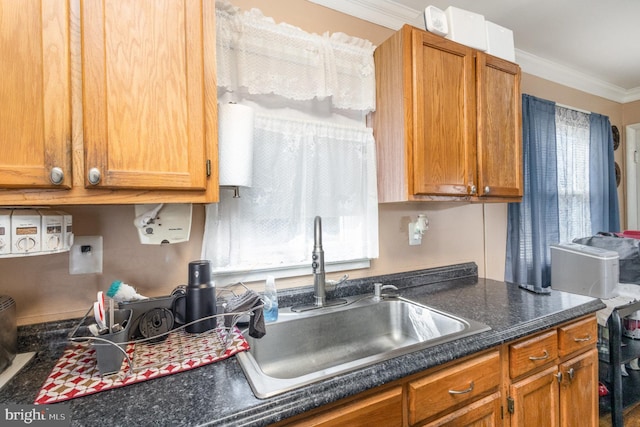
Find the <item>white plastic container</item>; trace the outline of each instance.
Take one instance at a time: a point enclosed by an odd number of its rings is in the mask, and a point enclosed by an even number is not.
[[[7,254],[11,253],[11,210],[7,209],[0,209],[0,255]]]
[[[616,288],[619,280],[619,256],[617,252],[600,248],[574,243],[563,243],[550,245],[551,261],[551,287],[554,289],[597,298],[608,299],[616,296]]]
[[[512,30],[503,27],[490,21],[485,21],[487,45],[487,53],[500,58],[513,62],[515,62],[515,50]]]
[[[476,49],[483,51],[487,51],[486,26],[484,16],[479,14],[462,9],[450,6],[444,11],[447,16],[448,26],[449,31],[446,38]]]
[[[30,253],[36,253],[41,251],[41,217],[37,210],[33,209],[16,209],[12,211],[11,222],[11,253],[17,254]]]
[[[440,9],[431,5],[426,7],[424,12],[425,24],[426,29],[430,32],[441,36],[445,36],[449,33],[448,26],[448,22],[446,14]]]

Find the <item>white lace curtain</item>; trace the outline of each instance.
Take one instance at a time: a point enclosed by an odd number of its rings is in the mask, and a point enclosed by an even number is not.
[[[591,234],[590,198],[589,189],[590,184],[589,167],[590,139],[590,127],[589,114],[560,106],[556,106],[555,122],[556,126],[558,199],[558,205],[559,217],[565,219],[559,223],[560,242],[568,242],[577,237],[587,236]]]
[[[284,23],[276,24],[256,9],[243,13],[227,3],[216,2],[217,79],[219,87],[227,91],[245,91],[251,94],[272,94],[296,101],[330,98],[334,108],[367,111],[375,109],[375,81],[373,55],[374,46],[368,41],[339,33],[319,35],[307,33],[299,28]]]
[[[372,46],[369,42],[344,35],[313,35],[286,24],[276,24],[256,10],[243,13],[225,3],[217,3],[217,50],[219,102],[231,101],[250,106],[255,110],[252,188],[241,188],[241,198],[234,198],[231,191],[221,190],[220,203],[207,206],[202,256],[211,260],[218,278],[227,276],[227,281],[260,279],[254,275],[248,278],[249,272],[262,272],[303,266],[302,274],[309,274],[313,244],[313,218],[318,215],[322,217],[323,242],[326,264],[372,259],[378,257],[378,226],[375,145],[371,129],[366,127],[364,115],[374,109],[375,89]]]

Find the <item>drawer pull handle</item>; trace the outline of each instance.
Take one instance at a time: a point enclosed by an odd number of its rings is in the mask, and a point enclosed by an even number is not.
[[[549,358],[549,354],[547,350],[545,349],[542,356],[529,356],[529,360],[533,361],[544,360],[548,359]]]
[[[590,334],[583,338],[574,338],[574,342],[585,342],[593,340]]]
[[[472,381],[471,380],[469,388],[462,390],[448,390],[449,394],[464,394],[472,392],[474,388],[474,382]]]

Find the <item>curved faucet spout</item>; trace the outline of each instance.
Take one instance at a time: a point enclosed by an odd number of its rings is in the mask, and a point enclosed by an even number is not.
[[[314,220],[314,249],[318,248],[322,251],[322,227],[321,218],[320,216],[316,216]]]

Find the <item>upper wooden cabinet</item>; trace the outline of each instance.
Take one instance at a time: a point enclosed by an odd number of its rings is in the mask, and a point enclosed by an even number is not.
[[[0,185],[4,187],[25,188],[70,188],[72,180],[71,165],[71,111],[69,33],[69,9],[65,1],[1,0],[0,5],[0,145]]]
[[[82,54],[85,161],[87,185],[116,188],[193,189],[204,190],[206,186],[206,162],[204,138],[204,100],[202,18],[202,2],[196,0],[176,1],[164,3],[114,0],[83,0],[82,5]],[[92,172],[100,175],[100,179],[95,185],[89,177]]]
[[[187,202],[202,203],[218,201],[217,113],[215,67],[215,3],[198,0],[178,0],[170,2],[143,2],[135,0],[73,0],[69,2],[46,0],[0,0],[1,7],[13,2],[20,15],[1,15],[1,19],[18,21],[15,31],[2,24],[1,67],[14,71],[15,77],[7,83],[0,81],[3,121],[6,111],[22,110],[17,116],[34,111],[35,123],[0,125],[3,140],[9,136],[18,137],[17,142],[12,144],[8,160],[0,159],[0,205]],[[50,169],[58,164],[58,153],[66,154],[63,185],[54,186],[49,179]],[[7,86],[15,86],[19,76],[24,80],[21,84],[36,94],[24,95],[25,101],[5,94]],[[35,59],[14,61],[32,49],[27,43],[39,44],[25,36],[41,33],[43,41]],[[41,176],[36,184],[16,180],[32,168]],[[12,48],[11,34],[25,32],[23,47]],[[32,143],[33,137],[30,133],[45,133],[42,142]],[[23,22],[27,22],[34,31],[27,32]],[[38,68],[37,58],[44,58]],[[47,91],[48,84],[56,89]]]
[[[372,117],[378,152],[378,185],[380,202],[426,200],[515,201],[522,197],[522,166],[520,72],[518,65],[483,53],[468,47],[407,25],[378,47],[375,52],[377,96],[376,111]]]
[[[523,195],[522,127],[520,79],[520,69],[518,65],[478,51],[476,57],[477,128],[478,186],[478,196],[519,197]]]

